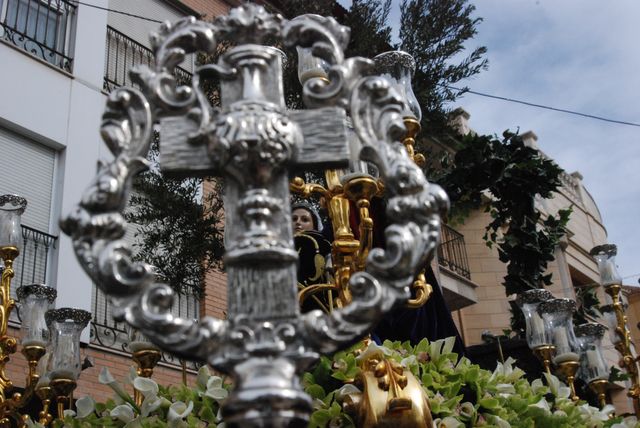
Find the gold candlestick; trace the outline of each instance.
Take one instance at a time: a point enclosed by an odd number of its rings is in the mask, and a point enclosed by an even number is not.
[[[150,378],[152,375],[155,367],[160,360],[162,355],[161,352],[155,349],[143,349],[137,351],[132,354],[132,359],[137,365],[137,375],[141,377]],[[138,389],[134,389],[134,400],[136,405],[140,406],[144,398]]]
[[[36,389],[35,393],[42,403],[42,409],[39,413],[39,423],[45,426],[45,427],[49,425],[53,419],[52,415],[49,413],[49,409],[51,401],[53,394],[51,387],[47,386],[43,386]]]
[[[68,378],[58,378],[51,380],[50,385],[52,394],[56,399],[58,417],[59,421],[64,419],[65,402],[67,402],[70,409],[72,404],[72,395],[77,385],[76,381]]]
[[[22,348],[22,353],[27,361],[29,366],[26,386],[35,385],[39,379],[39,375],[36,373],[39,360],[44,356],[46,352],[46,348],[44,346],[36,345],[27,345]]]
[[[622,341],[616,344],[616,349],[622,354],[622,362],[630,378],[632,384],[629,388],[627,394],[633,401],[635,415],[640,418],[640,375],[638,370],[637,363],[631,352],[631,338],[630,333],[627,327],[627,318],[624,312],[624,308],[620,298],[621,284],[613,284],[605,286],[605,291],[612,299],[612,305],[616,316],[617,324],[616,332]]]
[[[536,347],[533,351],[536,356],[543,364],[548,375],[551,375],[551,371],[550,369],[551,365],[551,361],[555,352],[555,346],[551,345],[541,345],[543,346]]]
[[[560,375],[565,378],[570,388],[571,392],[571,399],[575,402],[579,401],[579,398],[576,393],[574,384],[575,376],[580,366],[579,361],[568,360],[557,364],[557,370]]]
[[[13,268],[13,262],[19,254],[18,248],[14,246],[5,246],[0,249],[0,257],[3,259],[5,267],[2,273],[0,287],[0,404],[6,400],[6,392],[12,388],[12,383],[5,372],[5,367],[10,358],[8,356],[16,352],[17,342],[14,337],[7,335],[9,317],[12,310],[15,306],[15,301],[10,296],[10,291],[11,281],[15,274]]]
[[[606,403],[606,392],[609,386],[609,381],[605,379],[597,379],[589,383],[589,386],[592,391],[597,394],[599,405],[601,409],[605,407]]]

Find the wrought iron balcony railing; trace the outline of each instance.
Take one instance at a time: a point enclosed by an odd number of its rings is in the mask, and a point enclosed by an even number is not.
[[[94,286],[92,302],[92,319],[90,327],[90,341],[93,345],[114,350],[120,352],[129,353],[128,342],[129,342],[128,331],[125,323],[115,322],[112,316],[112,309],[111,304],[101,290]],[[199,319],[199,313],[200,299],[198,295],[192,294],[182,294],[178,293],[172,311],[175,316],[194,319]],[[181,361],[173,355],[164,352],[162,356],[162,361],[169,364],[177,366],[181,366]],[[187,368],[196,370],[200,367],[192,362],[187,362]]]
[[[153,52],[151,50],[111,27],[107,27],[106,56],[103,89],[109,92],[118,87],[125,86],[135,86],[132,82],[128,74],[130,69],[135,65],[141,64],[146,65],[152,64],[154,60]],[[191,82],[192,74],[180,67],[176,67],[175,74],[180,84]]]
[[[457,274],[465,278],[470,279],[470,272],[467,254],[465,245],[464,236],[449,226],[443,223],[441,231],[441,242],[438,248],[438,260],[440,265]]]
[[[22,225],[22,230],[23,246],[19,257],[14,264],[15,276],[12,282],[12,290],[16,290],[19,286],[23,285],[46,282],[47,272],[50,254],[56,247],[57,237],[27,226]]]
[[[76,3],[70,0],[0,0],[0,38],[66,71],[71,72],[72,64],[72,58],[69,52],[69,42],[77,7]]]

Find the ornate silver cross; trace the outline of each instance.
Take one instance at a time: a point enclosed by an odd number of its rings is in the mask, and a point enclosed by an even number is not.
[[[420,268],[431,258],[439,237],[440,213],[448,207],[447,195],[437,186],[429,184],[400,143],[403,133],[403,101],[387,79],[372,75],[374,62],[363,58],[343,58],[350,31],[332,19],[308,14],[289,21],[248,3],[209,23],[189,18],[165,25],[151,38],[157,62],[154,67],[138,66],[130,74],[141,89],[122,88],[110,93],[101,129],[103,138],[116,159],[102,167],[75,210],[61,222],[63,231],[72,237],[77,257],[88,275],[112,300],[116,320],[124,320],[150,337],[158,346],[185,359],[203,361],[232,376],[236,387],[223,406],[223,416],[229,427],[306,426],[311,410],[311,400],[300,388],[299,375],[324,353],[332,353],[353,343],[370,331],[380,317],[409,298],[409,288]],[[128,199],[132,176],[148,167],[147,155],[154,125],[160,123],[160,166],[166,173],[188,175],[220,175],[225,177],[225,238],[228,281],[228,320],[205,318],[199,322],[174,317],[170,310],[174,292],[168,285],[157,283],[149,265],[132,262],[130,247],[122,240],[126,227],[122,212]],[[364,271],[353,275],[350,282],[353,303],[328,315],[316,311],[301,315],[298,307],[296,281],[297,254],[294,249],[290,221],[288,170],[292,168],[347,165],[348,157],[345,117],[350,116],[362,147],[360,157],[377,165],[384,180],[388,199],[387,216],[394,221],[385,230],[387,249],[372,249]],[[266,38],[279,40],[288,47],[303,46],[327,62],[329,80],[311,79],[304,84],[303,97],[307,110],[292,112],[284,107],[280,50],[262,44]],[[230,40],[233,45],[216,63],[199,67],[190,86],[179,85],[171,72],[189,53],[214,53],[219,40]],[[220,84],[221,108],[211,108],[199,83],[206,79],[216,79]]]

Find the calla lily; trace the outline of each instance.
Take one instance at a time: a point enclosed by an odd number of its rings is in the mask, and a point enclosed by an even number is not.
[[[456,418],[449,416],[446,417],[442,419],[436,419],[434,422],[434,427],[439,428],[463,428],[464,424],[456,419]]]
[[[119,420],[122,422],[127,423],[131,422],[135,417],[133,408],[128,404],[123,404],[117,406],[110,411],[110,416]]]
[[[152,413],[160,407],[163,403],[163,398],[155,396],[149,396],[145,397],[140,407],[140,416],[145,417]]]
[[[119,397],[126,402],[133,402],[130,396],[114,378],[106,367],[103,368],[99,375],[98,379],[100,383],[109,386],[116,394]]]
[[[206,390],[208,381],[211,376],[210,370],[209,370],[208,366],[204,365],[198,370],[197,378],[196,379],[196,383],[199,389],[203,391]]]
[[[369,359],[370,357],[382,355],[391,355],[392,351],[386,347],[377,345],[373,340],[362,353],[356,357],[356,361],[363,361]]]
[[[475,413],[475,408],[473,404],[469,402],[464,402],[460,404],[459,408],[459,412],[460,416],[467,419],[471,419],[474,417]]]
[[[532,407],[537,407],[543,409],[547,414],[551,414],[551,410],[549,404],[543,396],[537,403],[529,405]]]
[[[63,411],[63,416],[64,418],[69,417],[76,417],[76,413],[74,410],[70,409],[66,409],[64,410]]]
[[[352,394],[357,394],[361,393],[361,390],[354,385],[352,384],[346,384],[343,386],[337,391],[335,396],[339,399],[341,399],[346,396]]]
[[[225,399],[228,395],[228,391],[222,387],[223,383],[222,377],[215,376],[211,376],[208,380],[206,386],[206,390],[205,395],[219,402]]]
[[[95,403],[94,399],[89,396],[85,396],[80,398],[76,401],[77,417],[80,418],[84,418],[88,416],[93,413],[94,413],[95,409]]]
[[[136,377],[133,382],[133,387],[137,390],[145,397],[156,397],[158,393],[159,389],[158,384],[153,380],[149,378],[140,377]]]
[[[548,373],[544,373],[548,384],[552,394],[558,399],[565,399],[569,397],[571,393],[570,388],[561,383],[557,377],[553,375],[549,375]]]
[[[189,402],[188,405],[181,401],[179,401],[172,404],[169,409],[167,416],[167,420],[170,427],[177,427],[181,424],[179,423],[190,414],[193,408],[193,402]]]

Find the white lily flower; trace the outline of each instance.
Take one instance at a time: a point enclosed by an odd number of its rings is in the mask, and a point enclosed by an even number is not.
[[[149,378],[140,377],[136,377],[133,381],[133,385],[135,389],[139,391],[144,397],[153,397],[157,396],[159,389],[158,385],[153,379]]]
[[[76,413],[74,410],[70,409],[65,409],[63,412],[63,417],[76,417]]]
[[[352,394],[360,394],[361,390],[354,385],[352,384],[345,384],[337,391],[335,396],[340,400],[344,398],[346,396]]]
[[[223,378],[216,376],[211,376],[208,380],[206,386],[206,390],[205,395],[215,400],[219,403],[223,400],[227,398],[228,394],[227,390],[223,388]]]
[[[127,402],[131,402],[131,397],[114,378],[106,367],[103,368],[98,377],[99,383],[109,386],[116,394],[119,397],[123,400]]]
[[[463,428],[464,424],[455,418],[451,416],[448,416],[442,419],[437,418],[439,419],[434,420],[434,428]]]
[[[116,418],[122,422],[127,423],[131,422],[135,417],[134,411],[132,407],[128,404],[123,404],[117,406],[110,411],[110,417]]]
[[[164,403],[164,399],[156,395],[150,396],[145,397],[140,407],[140,415],[143,417],[147,417],[156,410]]]
[[[499,394],[505,397],[512,395],[516,393],[514,385],[509,383],[500,383],[496,385],[498,395]]]
[[[558,399],[567,399],[571,394],[570,388],[563,384],[557,377],[553,375],[549,375],[548,373],[544,373],[548,384],[552,394]]]
[[[412,354],[411,355],[401,360],[400,364],[405,368],[409,368],[418,364],[417,358],[416,355]]]
[[[392,354],[392,351],[386,347],[377,345],[373,340],[362,353],[356,357],[356,361],[363,361],[368,359],[374,356],[378,356],[381,354],[387,356]]]
[[[544,410],[546,414],[551,414],[551,409],[549,405],[549,404],[543,396],[537,403],[529,405],[531,407],[536,407],[540,408]]]
[[[496,415],[487,415],[487,420],[499,428],[511,428],[511,427],[510,423]]]
[[[173,428],[181,425],[180,422],[190,414],[193,409],[193,402],[190,401],[188,405],[181,401],[171,404],[167,416],[167,420],[169,427]]]
[[[41,423],[32,421],[30,418],[27,418],[25,422],[27,428],[46,428]]]
[[[95,402],[93,398],[89,396],[85,396],[80,398],[76,401],[77,417],[80,418],[84,418],[92,414],[95,410]]]
[[[208,366],[204,365],[203,364],[198,371],[197,377],[196,379],[196,383],[200,390],[202,390],[202,391],[206,390],[207,384],[208,381],[211,376],[210,370],[209,370]]]
[[[531,384],[532,389],[535,394],[546,394],[549,390],[548,386],[544,384],[542,380],[540,378],[536,378]]]

